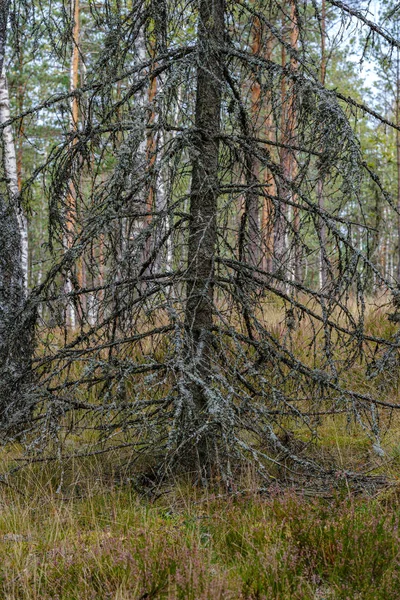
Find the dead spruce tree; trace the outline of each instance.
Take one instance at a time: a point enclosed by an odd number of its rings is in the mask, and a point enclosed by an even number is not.
[[[252,462],[265,478],[273,471],[302,469],[315,474],[328,469],[304,451],[317,438],[319,419],[328,414],[345,413],[364,428],[378,452],[380,447],[379,412],[393,405],[384,400],[390,381],[382,375],[389,364],[396,364],[400,339],[395,331],[382,338],[368,330],[365,292],[372,276],[381,289],[396,293],[397,284],[386,277],[368,255],[371,225],[363,209],[363,182],[368,182],[393,214],[397,208],[364,159],[347,110],[354,105],[379,120],[384,117],[326,87],[307,45],[308,26],[317,32],[322,18],[315,3],[202,0],[183,5],[173,0],[140,0],[127,4],[89,1],[83,8],[87,32],[82,31],[79,50],[86,78],[78,89],[55,92],[28,112],[51,122],[55,129],[53,146],[31,174],[27,187],[46,195],[49,207],[49,256],[40,281],[29,297],[43,316],[37,328],[38,349],[31,367],[36,378],[29,397],[34,410],[25,440],[29,461],[39,448],[42,457],[82,456],[119,449],[134,464],[152,464],[162,477],[178,467],[203,482],[218,473],[229,483],[244,463]],[[42,33],[60,64],[69,65],[74,29],[70,14],[60,9],[56,43],[51,19],[44,18]],[[76,226],[68,229],[68,190],[74,185]],[[285,428],[301,427],[308,441],[297,447]],[[76,327],[64,323],[67,305],[76,306]],[[363,373],[362,382],[354,386],[348,375],[352,365]],[[72,131],[70,125],[71,97],[79,116]],[[320,284],[321,255],[326,269],[325,285]],[[85,281],[76,276],[78,265],[85,264]],[[323,179],[326,202],[320,202],[320,183]],[[360,216],[356,222],[348,216],[357,209]],[[65,443],[72,434],[68,452]]]
[[[187,400],[193,405],[185,416],[180,434],[185,445],[189,434],[195,435],[200,470],[210,462],[209,455],[213,450],[214,435],[210,436],[204,424],[208,419],[208,410],[210,399],[210,387],[214,298],[215,261],[217,245],[217,219],[219,188],[219,144],[222,96],[223,58],[222,49],[225,32],[224,15],[225,0],[201,0],[199,7],[196,92],[194,124],[195,130],[192,148],[192,172],[190,198],[187,264],[187,280],[185,326],[187,353],[185,371],[188,375]]]

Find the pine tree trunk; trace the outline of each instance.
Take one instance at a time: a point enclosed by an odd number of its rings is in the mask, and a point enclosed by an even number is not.
[[[262,268],[267,272],[271,272],[273,267],[272,263],[274,240],[274,230],[273,226],[274,216],[274,209],[272,201],[268,196],[276,196],[276,186],[274,177],[269,168],[265,173],[265,180],[266,188],[265,192],[266,196],[263,200],[261,222],[261,226],[263,255]],[[271,94],[269,91],[267,107],[268,115],[266,121],[266,136],[268,140],[274,141],[273,120],[273,116],[271,98]],[[270,34],[267,41],[266,54],[266,58],[269,62],[272,56],[272,35]]]
[[[247,261],[250,265],[258,267],[259,265],[261,244],[260,233],[260,225],[258,184],[260,177],[260,164],[258,159],[248,154],[246,158],[247,174],[247,182],[248,190],[246,193],[246,210],[248,221],[248,238],[246,246],[247,255]],[[255,132],[258,131],[261,96],[261,89],[259,81],[256,78],[251,87],[251,103],[252,125]],[[254,16],[252,30],[252,44],[251,48],[253,56],[259,56],[261,48],[261,24],[259,18]]]
[[[297,175],[297,165],[295,153],[290,147],[295,145],[297,124],[295,87],[294,80],[290,80],[288,86],[284,74],[281,83],[281,141],[283,145],[280,152],[280,161],[282,177],[278,181],[278,189],[280,201],[275,220],[274,244],[275,272],[279,273],[286,278],[290,276],[294,281],[301,281],[302,276],[301,269],[301,246],[298,238],[300,226],[299,208],[291,205],[298,202],[298,198],[292,187]],[[284,16],[282,20],[282,34],[285,39],[289,30],[290,44],[293,50],[297,51],[299,33],[298,28],[296,6],[294,1],[290,0],[290,21],[288,25]],[[287,69],[287,59],[286,46],[282,45],[281,55],[282,67]],[[297,58],[290,56],[290,68],[292,74],[298,69]],[[290,239],[290,228],[294,232],[293,240]]]
[[[146,190],[146,214],[144,226],[152,229],[151,233],[146,242],[145,260],[149,259],[152,253],[156,252],[147,274],[160,272],[163,265],[167,262],[167,258],[162,256],[162,250],[159,246],[162,237],[169,226],[167,217],[161,220],[160,213],[166,208],[165,203],[165,189],[163,175],[159,166],[158,148],[162,137],[157,131],[159,116],[155,106],[156,95],[159,90],[159,83],[156,76],[152,77],[152,73],[158,64],[154,63],[151,68],[150,73],[150,82],[147,99],[150,113],[147,125],[149,129],[147,133],[146,148],[146,163],[148,174],[148,186]],[[156,38],[153,32],[147,41],[151,59],[154,59],[156,55]]]
[[[0,423],[1,427],[15,427],[26,417],[29,412],[23,396],[23,389],[29,378],[29,367],[33,348],[32,335],[33,319],[23,312],[25,305],[25,291],[22,262],[21,238],[19,225],[14,208],[0,194],[0,219],[1,225],[0,248]]]
[[[79,0],[71,0],[71,10],[74,23],[72,35],[72,51],[70,67],[70,91],[72,92],[76,90],[78,86],[79,72],[79,44],[80,22],[80,11]],[[66,225],[65,246],[67,250],[71,248],[73,244],[77,219],[77,204],[75,184],[71,178],[66,200]],[[71,114],[70,129],[72,134],[76,132],[78,127],[79,111],[79,107],[77,97],[73,96],[71,104]],[[67,305],[67,325],[73,329],[76,327],[76,311],[71,299]],[[73,285],[70,277],[67,277],[65,284],[65,290],[67,294],[73,292]],[[82,287],[81,273],[78,265],[77,279],[79,287]],[[76,143],[74,139],[72,144]]]

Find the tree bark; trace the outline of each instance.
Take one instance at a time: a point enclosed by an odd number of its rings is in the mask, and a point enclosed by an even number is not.
[[[246,194],[246,211],[248,222],[248,236],[246,252],[247,254],[247,262],[252,266],[259,267],[261,246],[260,231],[259,199],[258,186],[260,178],[260,164],[257,158],[248,154],[246,157],[246,165],[248,173],[246,178],[248,187]],[[251,105],[252,127],[257,133],[260,115],[261,89],[259,82],[256,77],[252,84],[251,91]],[[254,56],[259,56],[261,48],[261,24],[258,17],[254,17],[252,29],[252,40],[251,51]]]
[[[146,190],[146,214],[144,226],[151,229],[151,236],[147,237],[145,259],[146,261],[155,250],[156,254],[148,270],[148,274],[159,272],[167,262],[167,256],[163,261],[162,250],[159,246],[162,236],[169,228],[168,217],[161,219],[160,214],[165,208],[165,188],[162,170],[160,166],[159,147],[162,143],[163,136],[157,130],[159,115],[155,103],[157,93],[160,92],[160,83],[153,74],[154,70],[158,65],[153,61],[150,71],[150,83],[147,96],[149,115],[147,124],[148,128],[146,144],[146,166],[148,174],[148,186]],[[155,32],[150,32],[147,40],[150,53],[150,58],[154,61],[157,52],[157,40]]]
[[[283,146],[280,152],[280,161],[282,177],[278,181],[278,188],[280,201],[275,220],[274,243],[275,271],[286,277],[290,276],[294,281],[301,281],[301,248],[298,238],[300,226],[299,208],[288,203],[297,202],[298,198],[292,187],[297,175],[297,165],[295,153],[291,148],[295,143],[297,122],[296,109],[296,93],[294,79],[290,80],[288,86],[284,74],[281,83],[281,139]],[[290,0],[290,12],[289,35],[291,48],[297,52],[299,33],[297,19],[296,5],[294,0]],[[282,44],[281,55],[282,67],[287,69],[287,58],[286,47]],[[290,56],[290,70],[293,75],[298,68],[298,63],[295,57]],[[283,38],[287,37],[287,24],[283,16],[282,21]],[[289,223],[294,234],[292,244],[289,236]]]
[[[286,277],[287,265],[287,206],[286,201],[288,194],[287,186],[284,180],[287,174],[288,152],[287,148],[281,147],[279,154],[280,165],[283,177],[277,180],[277,189],[279,198],[279,202],[275,211],[274,234],[274,250],[273,271],[278,274]],[[286,143],[287,113],[287,104],[286,100],[287,90],[285,75],[282,73],[281,82],[281,121],[280,125],[281,135],[281,141]],[[286,68],[286,46],[282,44],[281,49],[281,62],[282,68]],[[282,18],[282,37],[285,37],[286,21],[284,15]]]
[[[25,387],[29,382],[29,372],[33,346],[34,309],[26,310],[27,275],[27,230],[20,204],[15,149],[11,127],[4,127],[3,132],[3,161],[4,171],[7,178],[9,202],[0,194],[0,220],[1,224],[0,237],[0,423],[2,431],[10,429],[16,430],[31,412],[26,402]],[[4,63],[9,2],[0,2],[0,122],[4,123],[10,116],[8,91]]]
[[[13,206],[5,201],[4,197],[0,194],[0,219],[1,223],[0,248],[0,422],[1,426],[13,427],[19,423],[26,414],[27,407],[23,397],[23,386],[27,381],[33,346],[32,337],[32,330],[34,319],[23,313],[25,305],[25,290],[22,263],[21,236],[18,220]]]
[[[197,423],[192,424],[197,428],[200,426],[207,404],[205,389],[210,375],[211,333],[213,322],[214,266],[217,238],[217,204],[219,192],[219,140],[223,72],[221,46],[224,36],[224,0],[200,0],[198,32],[198,56],[195,119],[196,136],[193,143],[192,153],[192,178],[190,194],[190,219],[188,243],[186,308],[185,321],[189,350],[198,383],[191,384],[191,391],[193,398]],[[206,441],[202,438],[197,445],[198,455],[201,468],[207,463],[208,451]]]
[[[321,246],[320,251],[320,260],[319,277],[320,289],[323,290],[327,284],[328,272],[326,258],[326,227],[321,218],[319,227],[320,229],[320,242]],[[326,69],[327,64],[326,55],[326,0],[322,0],[321,25],[321,55],[320,78],[322,85],[325,85]],[[320,209],[324,209],[324,187],[323,176],[320,174],[317,184],[317,191],[318,205]]]
[[[396,129],[396,146],[397,180],[397,208],[398,210],[397,221],[398,244],[397,281],[400,286],[400,132]],[[399,126],[400,122],[400,61],[399,50],[397,47],[396,52],[396,125]]]
[[[19,186],[16,153],[12,128],[11,126],[5,126],[2,133],[3,141],[3,162],[10,202],[14,209],[17,219],[19,229],[21,244],[21,250],[20,257],[23,282],[24,295],[27,296],[28,286],[28,221],[21,205],[20,191]],[[10,101],[6,74],[4,64],[0,79],[0,123],[3,124],[10,119]]]
[[[293,206],[293,225],[294,241],[293,274],[294,281],[301,282],[302,278],[302,267],[301,263],[302,259],[301,246],[299,238],[300,230],[300,216],[298,206]],[[292,79],[291,88],[291,92],[289,100],[288,131],[289,143],[295,143],[296,134],[297,120],[296,109],[296,93],[294,81]],[[295,0],[290,0],[291,9],[290,18],[291,22],[290,37],[291,48],[297,52],[298,48],[299,31],[297,19],[297,6]],[[292,184],[296,180],[298,169],[294,151],[292,151],[290,156],[289,177]],[[292,74],[298,70],[298,62],[296,58],[292,56],[290,61]],[[298,194],[291,192],[291,199],[298,204]]]
[[[80,9],[79,0],[71,0],[71,10],[73,18],[72,49],[70,68],[70,91],[72,92],[76,90],[78,86],[79,72],[79,45],[80,23]],[[66,201],[66,223],[65,246],[68,251],[73,244],[77,218],[77,205],[75,184],[71,178],[68,185],[68,189]],[[76,133],[78,127],[79,113],[79,106],[77,97],[73,95],[71,103],[71,113],[70,128],[71,134]],[[74,305],[68,300],[67,307],[67,325],[73,329],[76,327],[76,311]],[[73,291],[73,285],[70,277],[68,275],[65,284],[65,290],[67,294]],[[79,287],[82,287],[81,272],[78,264],[77,280]],[[73,146],[76,142],[75,137],[72,142]]]
[[[263,251],[262,258],[262,268],[267,272],[271,272],[273,267],[272,263],[274,240],[274,229],[273,225],[274,219],[274,209],[272,201],[268,196],[276,196],[276,186],[273,174],[268,168],[265,173],[266,195],[263,199],[261,221],[262,247]],[[267,109],[268,113],[266,121],[266,136],[268,140],[274,141],[273,115],[271,97],[270,91],[267,98]],[[270,62],[272,55],[272,35],[269,34],[266,47],[266,59]]]
[[[2,73],[4,64],[5,56],[6,45],[7,33],[8,15],[9,15],[10,0],[0,0],[0,73]]]

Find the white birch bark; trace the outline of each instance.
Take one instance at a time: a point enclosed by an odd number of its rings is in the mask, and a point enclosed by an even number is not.
[[[7,184],[10,200],[15,208],[21,241],[21,266],[24,282],[24,292],[26,297],[28,289],[28,222],[22,207],[18,183],[16,153],[12,127],[7,125],[3,130],[4,157],[3,158],[5,174],[7,179]],[[10,119],[10,103],[6,72],[3,64],[0,80],[0,123],[3,124]]]

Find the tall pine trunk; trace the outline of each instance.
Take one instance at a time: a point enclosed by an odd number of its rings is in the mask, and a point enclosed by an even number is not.
[[[79,45],[80,23],[80,9],[79,0],[71,0],[71,9],[73,21],[72,44],[72,50],[70,68],[70,92],[74,92],[78,88],[79,70]],[[73,245],[77,221],[77,191],[72,177],[69,182],[66,203],[66,231],[64,243],[66,250],[70,250]],[[70,128],[71,134],[75,134],[78,128],[79,110],[78,99],[73,95],[71,103],[71,111]],[[67,325],[73,329],[76,327],[76,321],[77,315],[75,307],[71,299],[67,306]],[[68,276],[65,283],[65,290],[67,294],[73,292],[73,284],[71,278]],[[78,263],[77,282],[79,287],[82,287],[82,282],[81,271]],[[73,138],[72,145],[76,144],[76,138]]]
[[[261,245],[260,232],[259,198],[258,187],[260,176],[260,164],[258,159],[247,151],[246,156],[246,181],[248,188],[246,195],[246,213],[248,221],[248,238],[246,246],[247,257],[247,261],[251,266],[259,267]],[[252,131],[246,133],[256,136],[259,129],[261,94],[261,88],[260,83],[256,77],[251,86],[251,105],[252,127]],[[261,24],[258,17],[254,17],[252,29],[252,41],[251,48],[252,54],[256,57],[260,55],[261,47]]]
[[[262,244],[263,254],[262,269],[268,272],[272,272],[273,265],[272,264],[274,241],[274,207],[272,202],[270,196],[276,196],[276,186],[274,176],[270,169],[265,170],[265,181],[266,187],[262,207],[261,222]],[[267,104],[266,108],[268,112],[265,125],[266,131],[267,140],[274,141],[274,127],[272,105],[272,95],[270,90],[267,95]],[[272,35],[269,33],[266,49],[266,59],[271,62],[272,54]]]

